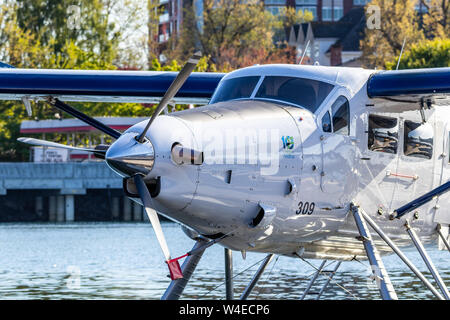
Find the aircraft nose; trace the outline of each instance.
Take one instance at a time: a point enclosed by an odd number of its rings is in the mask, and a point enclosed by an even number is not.
[[[153,169],[155,155],[153,146],[150,141],[146,140],[140,144],[136,139],[137,133],[129,132],[121,135],[108,149],[105,156],[106,161],[109,167],[123,177],[130,177],[136,174],[142,174],[146,175]]]

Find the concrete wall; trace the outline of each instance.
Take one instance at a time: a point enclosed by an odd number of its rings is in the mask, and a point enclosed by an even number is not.
[[[61,195],[72,194],[85,194],[87,189],[106,189],[108,186],[112,189],[122,189],[122,179],[115,173],[103,162],[94,162],[78,162],[56,163],[0,163],[0,194],[7,195],[7,190],[14,189],[19,189],[23,190],[36,189],[42,190],[56,189],[60,190]]]
[[[122,179],[103,162],[93,162],[43,163],[0,163],[0,221],[43,221],[60,222],[83,221],[143,221],[142,207],[136,207],[126,198],[122,188]]]

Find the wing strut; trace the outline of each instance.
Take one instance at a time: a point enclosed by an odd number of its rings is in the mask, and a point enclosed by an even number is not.
[[[49,96],[46,100],[47,103],[73,116],[97,129],[110,136],[116,139],[118,139],[122,134],[118,131],[109,127],[95,119],[77,110],[65,103],[56,98]]]

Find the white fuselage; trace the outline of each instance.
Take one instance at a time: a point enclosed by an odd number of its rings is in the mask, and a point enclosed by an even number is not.
[[[342,68],[303,66],[259,66],[239,70],[226,76],[222,81],[245,76],[261,76],[251,96],[220,102],[197,108],[158,117],[146,135],[154,146],[155,156],[154,166],[147,179],[161,177],[161,191],[154,201],[157,212],[204,235],[231,234],[220,243],[234,250],[246,250],[291,255],[296,252],[312,258],[350,259],[364,256],[363,246],[355,239],[357,232],[349,207],[352,202],[358,203],[398,244],[406,244],[407,235],[403,227],[405,219],[411,219],[412,213],[401,219],[390,221],[388,216],[392,211],[450,179],[449,152],[450,113],[444,106],[425,111],[427,123],[432,127],[431,159],[405,154],[405,120],[420,124],[422,120],[419,110],[399,113],[381,112],[377,107],[378,102],[368,98],[366,88],[367,79],[374,71],[355,68]],[[289,76],[317,80],[334,86],[314,112],[294,104],[255,96],[266,76]],[[410,221],[424,241],[433,241],[436,222],[449,224],[450,210],[445,206],[450,198],[449,193],[421,207],[417,218]],[[204,153],[204,162],[200,165],[177,165],[171,159],[171,148],[175,142]],[[369,149],[370,114],[395,121],[397,126],[378,130],[378,136]],[[348,124],[338,132],[332,132],[342,125],[338,118],[333,124],[333,106],[338,98],[348,102]],[[324,130],[324,118],[329,111],[333,130]],[[145,124],[144,122],[130,128],[127,132],[139,132]],[[395,151],[387,141],[395,141]],[[393,139],[382,137],[394,133]]]

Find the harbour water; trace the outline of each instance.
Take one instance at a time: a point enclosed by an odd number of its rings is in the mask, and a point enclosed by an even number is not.
[[[146,223],[117,223],[15,224],[5,223],[0,225],[0,299],[159,299],[169,284],[168,271],[151,226]],[[285,257],[275,257],[248,299],[299,299],[314,272],[313,268],[302,260]],[[224,274],[224,248],[216,244],[206,251],[183,295],[182,299],[225,299]],[[380,299],[375,283],[370,279],[370,270],[367,261],[352,261],[343,263],[322,298],[327,299]],[[400,299],[435,299],[432,294],[395,255],[382,257]],[[235,297],[238,298],[258,267],[257,262],[265,258],[264,254],[248,253],[245,261],[239,252],[233,252],[234,282]],[[173,256],[184,255],[195,243],[186,236],[176,224],[164,222],[163,227]],[[425,247],[446,284],[450,287],[450,252],[438,251],[436,244]],[[434,282],[415,248],[408,248],[403,251],[429,279]],[[317,288],[326,281],[326,276],[320,276]],[[321,261],[309,260],[314,266],[319,266]],[[334,269],[333,264],[326,269]]]

